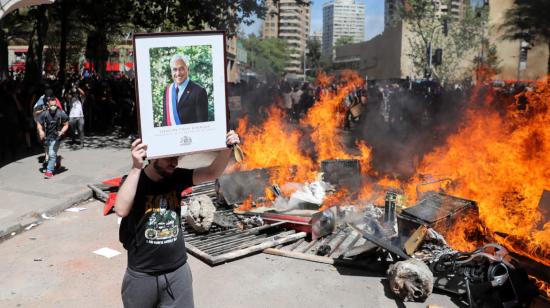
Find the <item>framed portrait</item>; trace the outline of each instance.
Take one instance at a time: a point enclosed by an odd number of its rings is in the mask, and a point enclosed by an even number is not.
[[[226,95],[225,43],[225,33],[221,31],[133,34],[135,64],[137,100],[140,134],[144,143],[148,145],[147,153],[149,158],[156,158],[219,150],[226,147],[226,136],[228,121],[228,111]]]

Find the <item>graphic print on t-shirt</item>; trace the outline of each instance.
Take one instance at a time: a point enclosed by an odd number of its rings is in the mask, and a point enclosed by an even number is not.
[[[145,228],[145,235],[146,243],[160,245],[176,242],[179,231],[179,222],[178,215],[176,211],[179,207],[179,203],[174,191],[163,195],[146,195],[145,210],[146,215],[149,215]]]

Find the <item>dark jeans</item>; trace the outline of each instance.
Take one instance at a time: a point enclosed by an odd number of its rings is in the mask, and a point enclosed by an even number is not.
[[[152,308],[153,307],[165,307],[194,308],[192,281],[192,274],[187,262],[184,265],[172,272],[164,274],[156,275],[137,272],[128,268],[125,273],[122,285],[122,300],[125,308],[134,307]]]

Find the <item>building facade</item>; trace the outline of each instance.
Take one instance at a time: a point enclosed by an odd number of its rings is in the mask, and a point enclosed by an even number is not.
[[[323,56],[329,59],[333,59],[333,49],[337,40],[342,37],[351,37],[354,43],[360,42],[364,40],[365,32],[364,24],[365,20],[365,4],[357,2],[354,0],[333,0],[324,4],[323,9],[323,29],[322,52]]]
[[[309,34],[311,25],[310,22],[311,18],[310,3],[303,4],[299,4],[294,0],[280,0],[276,6],[270,2],[266,16],[262,25],[261,34],[261,38],[277,38],[285,40],[289,48],[289,62],[285,70],[285,72],[291,75],[299,75],[303,74],[303,66],[304,56],[306,52],[306,44]]]
[[[334,61],[335,68],[339,69],[350,68],[359,71],[362,75],[366,75],[371,79],[402,79],[408,77],[415,79],[424,78],[413,74],[413,64],[409,56],[411,52],[408,37],[413,35],[410,31],[410,26],[400,21],[396,21],[399,5],[404,0],[386,0],[385,29],[383,33],[366,42],[348,45],[336,49]],[[498,80],[539,80],[545,78],[549,52],[547,46],[541,43],[532,45],[528,51],[526,57],[520,57],[520,50],[523,42],[518,40],[512,41],[503,39],[503,33],[499,29],[504,21],[506,11],[513,6],[514,0],[488,0],[489,10],[487,33],[489,42],[496,47],[500,71],[493,79]],[[470,4],[469,0],[455,0],[449,2],[445,2],[445,6],[440,6],[438,11],[442,14],[447,14],[451,18],[462,18]],[[481,45],[472,51],[468,58],[461,62],[457,69],[472,69],[471,76],[475,79],[475,73],[473,69],[473,57],[481,52]]]

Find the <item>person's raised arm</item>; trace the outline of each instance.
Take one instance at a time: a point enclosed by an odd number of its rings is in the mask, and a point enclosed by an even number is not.
[[[131,152],[133,165],[124,182],[119,189],[116,199],[114,209],[116,214],[121,217],[125,217],[129,214],[132,207],[138,184],[140,175],[146,156],[147,145],[142,143],[141,144],[141,139],[136,139],[131,146]]]
[[[208,181],[212,181],[222,175],[231,157],[232,153],[232,149],[228,148],[221,151],[211,165],[207,167],[199,168],[194,170],[193,175],[193,185],[197,185]],[[232,130],[227,133],[226,140],[226,144],[230,146],[241,143],[240,142],[239,136]]]

